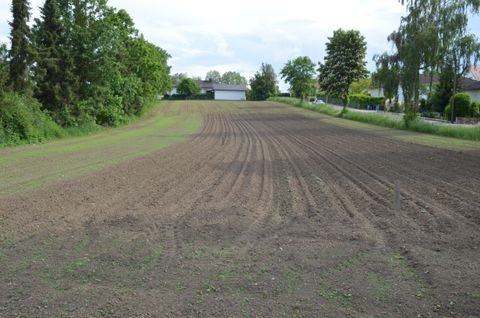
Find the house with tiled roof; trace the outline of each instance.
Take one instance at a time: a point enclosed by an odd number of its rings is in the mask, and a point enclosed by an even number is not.
[[[480,66],[479,65],[472,67],[470,71],[465,77],[461,78],[458,84],[458,90],[466,93],[470,95],[473,101],[480,102]],[[429,86],[430,80],[429,75],[420,75],[419,80],[420,85],[426,88]],[[375,88],[368,91],[372,97],[379,97],[383,96],[383,88]],[[399,102],[402,104],[404,101],[403,92],[401,86],[399,86]],[[438,83],[439,79],[439,75],[433,75],[433,84]],[[427,98],[427,94],[422,94],[419,98]],[[479,80],[475,79],[478,76]]]
[[[467,73],[465,77],[476,81],[480,81],[480,65],[472,65]]]
[[[480,82],[479,80],[475,80],[468,78],[462,78],[462,79],[459,84],[461,90],[470,95],[472,99],[472,101],[479,102],[480,102]]]

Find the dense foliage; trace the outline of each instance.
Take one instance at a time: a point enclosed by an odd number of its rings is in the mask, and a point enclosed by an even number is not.
[[[21,93],[27,91],[29,87],[29,67],[30,47],[29,42],[30,32],[28,24],[30,16],[30,11],[29,2],[26,0],[13,0],[11,9],[13,18],[12,22],[10,22],[11,31],[10,36],[11,42],[9,72],[9,81],[14,91],[21,92]]]
[[[218,71],[216,70],[212,70],[206,73],[205,80],[207,81],[211,81],[217,83],[227,84],[232,85],[245,85],[248,83],[247,82],[246,78],[242,76],[239,72],[232,71],[228,71],[222,74]]]
[[[276,75],[272,65],[262,63],[261,67],[259,71],[255,73],[254,77],[250,79],[250,90],[248,98],[251,100],[265,100],[271,97],[276,96],[278,91]]]
[[[40,141],[54,137],[61,137],[64,133],[63,129],[51,120],[49,116],[40,109],[40,104],[34,99],[17,94],[13,92],[8,92],[0,95],[0,103],[1,107],[0,116],[0,144],[12,144],[19,143],[23,141]]]
[[[407,121],[415,119],[420,100],[420,73],[428,74],[430,78],[428,93],[430,109],[441,111],[448,102],[451,96],[456,94],[459,79],[480,56],[480,45],[476,36],[468,33],[468,21],[470,16],[479,12],[480,6],[480,1],[476,0],[399,0],[407,9],[407,15],[402,17],[399,28],[388,37],[389,41],[393,43],[395,51],[388,56],[389,64],[379,63],[379,73],[385,74],[382,69],[388,68],[393,72],[398,72],[399,78],[405,101],[406,117]],[[440,74],[440,87],[434,94],[433,78],[435,74]],[[389,81],[382,81],[381,85],[389,85]]]
[[[451,121],[452,119],[452,104],[454,104],[453,116],[453,120],[454,119],[458,117],[466,117],[470,115],[472,102],[471,96],[465,93],[458,93],[453,97],[451,98],[450,102],[445,109],[445,114]]]
[[[348,103],[349,89],[353,82],[366,77],[368,73],[365,60],[366,52],[366,43],[365,38],[361,35],[359,31],[353,30],[344,31],[340,29],[333,32],[333,36],[329,38],[326,44],[326,55],[324,60],[324,64],[319,63],[319,80],[320,88],[327,93],[342,98],[344,102],[344,111]]]
[[[189,78],[184,78],[179,84],[177,87],[177,93],[181,95],[191,96],[193,95],[197,95],[199,94],[201,89],[197,82]]]
[[[127,122],[132,118],[141,114],[152,101],[169,90],[171,86],[170,69],[167,63],[169,56],[167,52],[147,41],[136,28],[131,18],[125,10],[118,10],[109,6],[106,0],[46,0],[40,11],[40,17],[35,20],[31,28],[28,26],[29,14],[28,0],[12,0],[11,46],[7,59],[4,58],[4,47],[0,47],[0,93],[4,94],[13,89],[20,100],[24,97],[25,103],[32,103],[32,107],[23,107],[19,115],[31,111],[31,115],[40,116],[37,109],[63,127],[77,126],[94,122],[100,125],[114,126]],[[2,131],[23,138],[30,138],[28,134],[12,131],[17,125],[10,125],[3,121]],[[0,103],[0,111],[4,119],[12,117],[5,115],[8,107]],[[4,72],[8,64],[8,74]],[[30,96],[38,100],[39,105]],[[9,104],[20,104],[14,101]]]
[[[205,79],[206,81],[210,81],[217,82],[217,83],[221,82],[222,78],[222,76],[219,71],[213,70],[210,71],[206,73]]]
[[[400,73],[399,66],[396,59],[386,53],[379,55],[375,55],[374,60],[376,64],[377,71],[372,74],[372,77],[375,87],[383,89],[383,93],[386,99],[391,103],[398,105],[399,90],[400,80]]]
[[[362,94],[350,94],[349,97],[350,106],[356,108],[367,109],[368,106],[383,106],[384,104],[385,98],[383,97],[373,97],[368,95]]]
[[[289,60],[284,66],[280,72],[281,77],[290,84],[290,90],[294,97],[300,97],[303,102],[307,95],[314,93],[316,89],[314,81],[315,71],[315,65],[309,57],[305,56],[300,56],[293,60]]]
[[[470,106],[470,116],[473,117],[480,117],[480,102],[473,102]]]
[[[224,73],[221,78],[221,83],[225,84],[234,85],[245,85],[248,83],[247,82],[246,78],[242,76],[239,72],[229,71],[228,71]]]

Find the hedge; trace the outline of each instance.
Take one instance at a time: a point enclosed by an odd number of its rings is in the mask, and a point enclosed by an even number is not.
[[[384,97],[373,97],[368,95],[362,94],[351,94],[353,95],[349,95],[349,103],[350,107],[362,109],[367,109],[368,106],[383,106],[385,101]]]
[[[206,94],[192,95],[190,96],[182,94],[175,94],[171,95],[165,95],[164,98],[166,100],[214,100],[214,94]]]

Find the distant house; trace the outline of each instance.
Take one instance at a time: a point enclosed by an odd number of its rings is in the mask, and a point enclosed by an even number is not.
[[[458,92],[462,91],[467,93],[471,96],[473,101],[480,102],[480,66],[472,66],[471,70],[464,76],[466,77],[461,78],[458,84]],[[420,99],[425,98],[426,100],[430,81],[429,75],[420,75],[419,81],[422,88],[423,86],[423,91],[420,95]],[[384,96],[382,88],[375,88],[369,90],[369,94],[374,97],[382,97]],[[404,101],[403,91],[400,85],[398,91],[399,97],[399,101],[402,105]],[[438,83],[439,79],[439,75],[433,75],[433,84]]]
[[[469,78],[465,78],[461,80],[460,86],[462,90],[463,91],[471,96],[472,100],[476,102],[480,102],[480,81],[476,80],[473,80]]]
[[[213,93],[213,85],[217,83],[210,80],[199,80],[201,81],[197,81],[197,83],[199,86],[201,91],[199,92],[202,94]]]
[[[480,65],[473,65],[465,76],[465,77],[476,81],[480,81]]]

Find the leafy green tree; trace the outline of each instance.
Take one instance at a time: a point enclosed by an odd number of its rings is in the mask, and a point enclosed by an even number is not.
[[[429,72],[432,76],[435,70],[445,71],[453,68],[452,94],[455,94],[458,77],[462,75],[473,61],[478,59],[478,44],[472,35],[467,34],[468,20],[469,13],[478,14],[480,7],[480,0],[400,0],[401,3],[406,5],[408,9],[408,15],[402,18],[399,29],[390,36],[389,40],[395,44],[400,71],[402,87],[405,99],[406,109],[406,122],[416,117],[416,109],[418,105],[420,88],[419,81],[419,72],[423,70]],[[452,112],[454,107],[453,103]]]
[[[249,93],[250,99],[255,100],[265,100],[276,95],[278,91],[277,84],[277,77],[273,68],[272,65],[262,63],[260,70],[255,73],[254,77],[250,79],[250,86],[251,90]]]
[[[177,88],[177,92],[180,94],[188,96],[196,95],[200,93],[200,87],[196,82],[189,78],[186,78],[181,81]]]
[[[372,78],[362,78],[357,80],[352,83],[349,89],[349,93],[352,94],[363,94],[368,93],[368,92],[372,87],[373,89],[373,82]]]
[[[393,99],[397,107],[398,105],[398,100],[400,80],[400,72],[398,64],[396,60],[395,56],[391,56],[386,52],[381,55],[375,55],[374,58],[376,65],[377,70],[372,74],[373,86],[383,89],[384,97],[391,103]]]
[[[171,80],[172,84],[174,87],[178,86],[183,79],[188,78],[188,75],[185,73],[176,73],[172,75],[171,76]]]
[[[439,80],[435,87],[435,89],[432,95],[431,100],[432,107],[434,111],[439,113],[443,113],[446,107],[449,103],[450,99],[453,95],[453,83],[455,75],[452,68],[447,67],[449,66],[442,66],[442,70],[439,76]]]
[[[12,0],[12,7],[11,7],[13,18],[12,22],[10,22],[11,30],[10,37],[11,41],[10,58],[9,81],[14,91],[21,93],[26,93],[30,87],[29,71],[30,63],[30,29],[28,25],[30,14],[30,9],[28,0]]]
[[[209,81],[210,80],[214,81],[212,82],[216,82],[220,83],[222,79],[221,73],[215,70],[212,70],[206,73],[205,80]]]
[[[305,56],[301,56],[293,60],[289,60],[281,70],[280,74],[283,79],[290,84],[290,88],[295,97],[300,97],[302,101],[306,98],[307,94],[312,91],[313,88],[312,81],[315,75],[315,65],[309,57]]]
[[[450,120],[454,121],[458,117],[466,117],[470,115],[471,109],[470,109],[472,102],[471,96],[466,93],[458,93],[452,97],[450,101],[445,110],[445,114]],[[451,109],[453,104],[456,105],[455,109]],[[453,113],[453,118],[451,117]]]
[[[340,97],[343,101],[344,106],[343,111],[345,111],[348,103],[348,99],[349,89],[353,82],[366,77],[368,74],[365,58],[366,54],[366,43],[365,38],[361,35],[359,31],[353,30],[345,31],[341,29],[334,31],[333,35],[326,44],[326,55],[324,64],[319,63],[319,78],[320,88],[328,94]]]
[[[220,82],[225,84],[236,85],[245,85],[248,83],[247,82],[246,78],[242,76],[239,72],[235,72],[229,71],[223,74]]]

